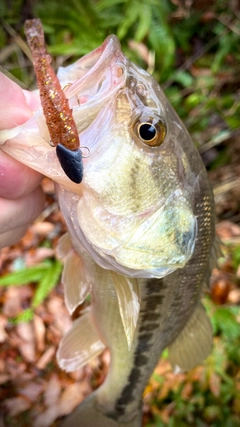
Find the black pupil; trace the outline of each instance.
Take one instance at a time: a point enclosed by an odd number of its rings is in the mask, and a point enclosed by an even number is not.
[[[156,133],[156,128],[152,125],[147,123],[140,125],[139,131],[140,137],[144,140],[149,141],[153,139],[155,137]]]

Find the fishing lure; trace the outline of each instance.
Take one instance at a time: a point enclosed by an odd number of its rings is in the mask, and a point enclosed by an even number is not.
[[[25,20],[24,30],[33,58],[33,62],[40,94],[41,103],[51,139],[51,143],[56,147],[56,153],[62,168],[68,177],[75,183],[81,183],[83,176],[83,172],[82,153],[80,149],[79,137],[77,128],[73,118],[72,111],[69,106],[68,101],[54,72],[50,64],[52,58],[46,53],[43,28],[40,19]]]

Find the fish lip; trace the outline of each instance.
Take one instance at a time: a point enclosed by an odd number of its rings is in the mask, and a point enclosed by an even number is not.
[[[66,86],[65,93],[66,96],[69,100],[80,92],[87,88],[87,93],[91,92],[97,82],[101,82],[101,80],[105,75],[110,82],[109,86],[112,89],[121,86],[126,82],[126,66],[129,61],[122,53],[120,43],[118,39],[115,35],[109,35],[100,46],[74,63],[66,67],[59,67],[57,76],[62,85]],[[91,98],[95,97],[95,93]]]

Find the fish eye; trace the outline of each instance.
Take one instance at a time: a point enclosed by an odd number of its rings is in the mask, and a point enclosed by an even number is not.
[[[165,138],[166,134],[166,127],[163,121],[159,118],[146,117],[144,118],[138,119],[134,127],[135,134],[137,134],[138,139],[145,144],[151,147],[156,147],[160,146],[163,142]]]

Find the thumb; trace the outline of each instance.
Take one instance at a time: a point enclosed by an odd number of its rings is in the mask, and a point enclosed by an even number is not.
[[[32,109],[35,105],[36,109],[39,105],[39,102],[35,94],[27,91],[23,91],[18,85],[2,73],[0,73],[0,129],[9,129],[17,126],[27,121],[32,115]]]

